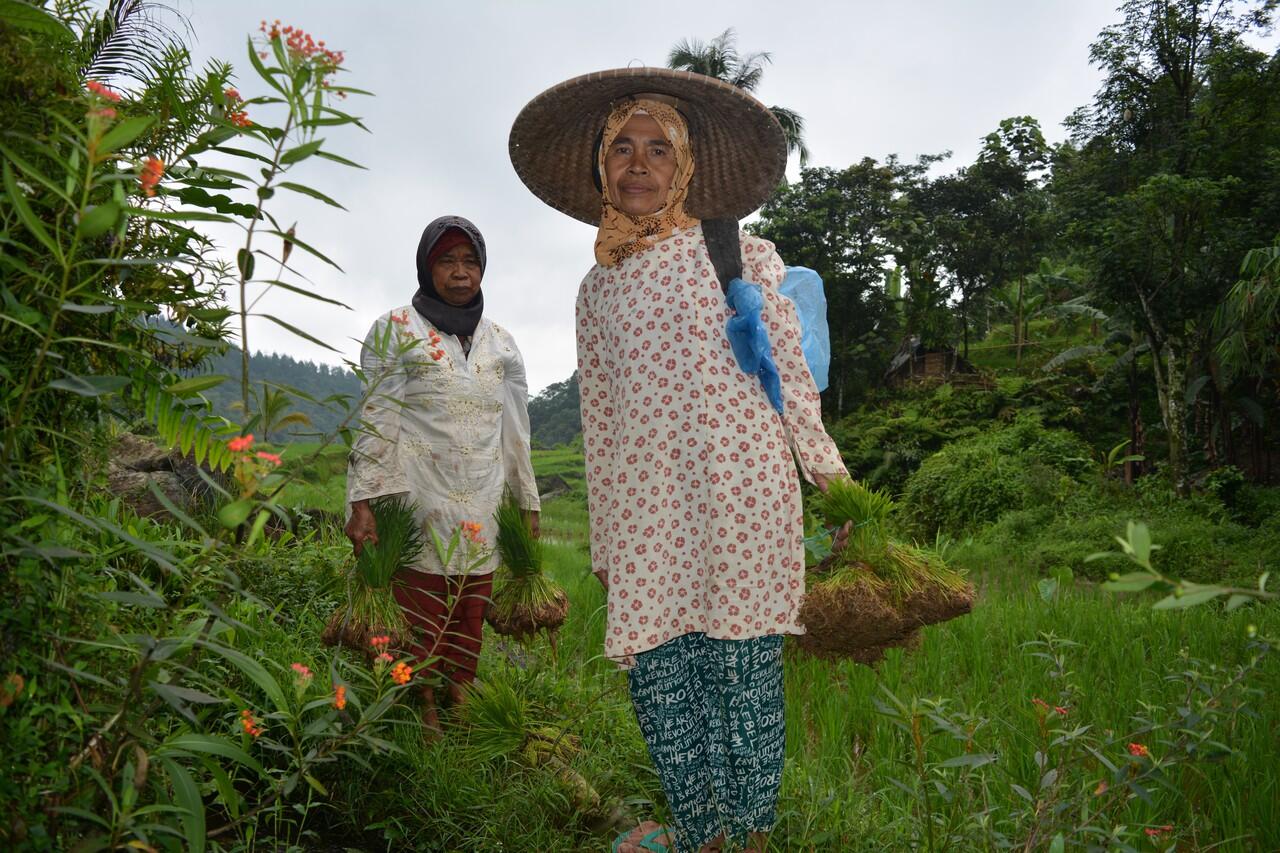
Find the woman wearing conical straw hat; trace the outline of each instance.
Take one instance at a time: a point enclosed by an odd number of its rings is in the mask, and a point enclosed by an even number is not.
[[[820,399],[804,358],[795,310],[777,291],[785,270],[771,243],[736,231],[736,220],[759,206],[782,179],[787,155],[782,131],[767,109],[744,91],[708,77],[666,69],[632,68],[593,73],[559,84],[531,101],[517,118],[509,140],[513,165],[528,187],[551,206],[598,227],[594,265],[582,282],[575,310],[593,568],[608,592],[605,654],[626,667],[635,711],[668,801],[672,824],[646,823],[616,839],[613,850],[713,851],[730,839],[762,852],[773,824],[784,759],[782,636],[802,631],[795,621],[805,587],[801,495],[796,467],[821,488],[847,472],[820,419]],[[703,220],[730,220],[740,249],[743,280],[720,281],[704,235]],[[748,372],[727,327],[731,319],[765,344],[768,366],[753,363]]]

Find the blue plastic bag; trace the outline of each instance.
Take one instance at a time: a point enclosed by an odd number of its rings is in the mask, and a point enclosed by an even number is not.
[[[802,331],[801,346],[818,391],[823,391],[828,387],[831,352],[829,328],[826,315],[827,303],[821,278],[813,269],[788,266],[779,292],[792,301],[796,308]]]
[[[773,358],[767,331],[764,327],[761,314],[764,302],[760,286],[735,277],[730,281],[726,296],[728,304],[736,313],[727,322],[726,334],[741,369],[745,373],[759,377],[767,397],[774,409],[782,414],[783,408],[779,375]]]

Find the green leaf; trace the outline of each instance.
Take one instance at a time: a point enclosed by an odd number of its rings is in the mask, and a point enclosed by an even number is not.
[[[47,387],[55,389],[69,391],[83,396],[94,397],[117,392],[127,386],[131,381],[128,377],[109,375],[105,376],[69,374],[62,378],[51,381]]]
[[[1058,833],[1052,840],[1047,853],[1065,853],[1065,837],[1062,833]]]
[[[65,302],[59,307],[64,311],[96,315],[111,313],[116,310],[116,305],[90,305]]]
[[[1225,608],[1227,612],[1233,611],[1245,605],[1253,602],[1254,598],[1249,595],[1236,593],[1230,596],[1228,600]]]
[[[185,396],[192,395],[217,386],[228,380],[228,376],[216,374],[197,376],[173,384],[164,388],[168,393],[179,396]]]
[[[289,235],[282,231],[269,229],[264,232],[281,238],[283,240],[287,239],[295,245],[295,247],[300,248],[339,270],[343,271],[341,267],[333,261],[310,245],[294,236]]]
[[[127,591],[107,591],[99,593],[99,597],[106,600],[153,609],[162,609],[167,606],[165,600],[159,596]]]
[[[78,231],[82,237],[95,238],[111,229],[119,218],[120,212],[120,207],[115,201],[109,201],[91,208],[79,218]]]
[[[150,116],[125,118],[110,129],[98,142],[96,149],[98,155],[108,154],[133,141],[154,122],[154,118]]]
[[[237,252],[237,266],[243,280],[248,280],[252,278],[255,265],[255,256],[252,251],[241,247]]]
[[[15,151],[0,142],[0,152],[16,166],[27,177],[40,183],[61,198],[69,206],[78,206],[71,196],[74,187],[75,176],[68,172],[65,187],[60,187],[49,178],[39,169],[32,165]],[[74,165],[78,164],[78,150],[75,156]]]
[[[25,195],[17,185],[9,161],[5,160],[3,164],[3,178],[6,192],[14,209],[22,223],[42,245],[51,252],[56,259],[61,260],[62,254],[59,247],[53,239],[44,225],[34,213],[27,202]]]
[[[963,754],[941,762],[938,766],[943,768],[960,767],[976,768],[991,764],[998,760],[998,755],[994,753],[972,753],[970,754]]]
[[[252,501],[243,499],[225,505],[219,509],[217,516],[220,523],[228,529],[234,529],[243,524],[252,510],[254,505]]]
[[[232,218],[221,214],[201,211],[169,211],[142,207],[128,206],[125,211],[131,216],[139,216],[145,218],[167,221],[205,221],[231,223],[236,222]]]
[[[1227,593],[1227,589],[1220,587],[1209,587],[1197,589],[1193,591],[1170,595],[1153,605],[1153,609],[1183,609],[1204,603]]]
[[[173,193],[183,203],[212,209],[219,213],[247,218],[252,218],[256,212],[256,207],[252,204],[236,202],[229,196],[222,194],[213,194],[199,187],[188,186],[180,189]]]
[[[265,776],[262,766],[258,761],[224,737],[192,733],[185,733],[172,738],[163,743],[157,752],[157,757],[171,755],[173,751],[194,752],[220,756],[236,762],[256,772],[260,775]]]
[[[174,792],[173,801],[184,813],[182,819],[185,832],[186,849],[194,853],[204,853],[206,838],[206,827],[204,806],[197,784],[188,770],[169,757],[163,757],[159,760],[171,782]]]
[[[258,313],[250,316],[258,316],[270,320],[275,323],[308,341],[332,351],[338,352],[338,350],[306,332],[272,315]]]
[[[325,797],[329,797],[329,793],[323,785],[310,774],[304,774],[304,777],[310,786],[320,794]]]
[[[305,159],[320,151],[325,139],[317,139],[292,148],[283,154],[280,159],[281,165],[287,165],[295,163]]]
[[[305,297],[352,310],[350,306],[340,301],[325,297],[300,287],[281,280],[264,280],[257,281],[257,283],[275,287],[279,287]],[[194,315],[195,311],[190,312]]]
[[[1109,581],[1102,585],[1103,589],[1112,592],[1135,592],[1145,590],[1161,579],[1157,576],[1143,572],[1135,572],[1123,575],[1115,580]]]
[[[319,191],[303,185],[285,181],[287,182],[281,182],[276,186],[283,188],[320,200],[339,209],[346,210],[345,207],[335,200]]]
[[[275,78],[280,72],[274,69],[270,70],[264,65],[258,55],[257,49],[250,37],[248,40],[248,53],[252,65],[262,79],[269,85],[288,98],[288,92]]]
[[[317,151],[316,156],[354,168],[364,170],[368,170],[365,166],[356,162],[326,151]]]
[[[75,41],[75,36],[61,21],[41,9],[21,0],[0,0],[0,19],[5,25],[66,41]]]
[[[1042,578],[1037,582],[1037,586],[1041,599],[1047,602],[1052,602],[1057,594],[1059,587],[1059,581],[1055,578]]]
[[[239,651],[210,641],[201,641],[201,645],[225,658],[261,688],[277,709],[282,712],[288,712],[288,703],[282,689],[278,683],[261,664]]]

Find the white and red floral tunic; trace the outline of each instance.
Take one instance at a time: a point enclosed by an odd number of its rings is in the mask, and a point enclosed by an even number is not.
[[[739,639],[802,631],[795,620],[804,590],[802,509],[795,457],[809,480],[813,474],[845,474],[844,466],[820,419],[820,398],[805,361],[794,306],[777,292],[785,269],[771,242],[742,234],[743,278],[761,285],[766,300],[763,315],[781,378],[785,415],[779,416],[769,403],[758,378],[741,372],[725,334],[728,309],[699,225],[682,230],[614,267],[595,266],[582,281],[576,308],[577,343],[593,569],[607,571],[609,583],[605,655],[620,662],[686,633],[703,632],[713,638]]]

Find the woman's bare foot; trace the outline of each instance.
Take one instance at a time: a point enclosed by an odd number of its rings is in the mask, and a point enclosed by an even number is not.
[[[652,821],[645,821],[630,832],[625,840],[617,846],[618,853],[652,853],[648,850],[640,846],[640,841],[653,831],[662,828],[662,824]],[[669,845],[670,839],[665,833],[654,839],[658,844]]]
[[[663,828],[661,824],[651,821],[646,821],[637,826],[617,848],[619,853],[652,853],[648,849],[640,846],[640,841],[653,831]],[[700,848],[699,853],[720,853],[723,843],[723,837],[719,836]],[[658,844],[666,846],[670,845],[671,839],[665,832],[652,840]]]

